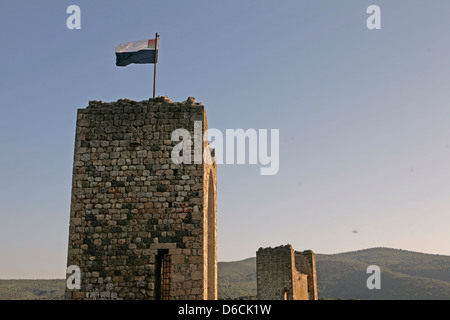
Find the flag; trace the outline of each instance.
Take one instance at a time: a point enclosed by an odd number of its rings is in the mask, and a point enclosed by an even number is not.
[[[143,40],[121,44],[115,48],[116,60],[116,66],[126,66],[132,63],[141,64],[155,64],[157,61],[157,45],[158,47],[157,39],[146,39],[148,40]]]

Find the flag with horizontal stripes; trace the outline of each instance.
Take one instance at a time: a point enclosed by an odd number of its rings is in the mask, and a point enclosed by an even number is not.
[[[119,45],[115,48],[116,60],[116,66],[126,66],[133,63],[138,64],[155,64],[157,61],[157,57],[158,43],[157,39],[146,39],[148,40],[143,40],[131,42]]]

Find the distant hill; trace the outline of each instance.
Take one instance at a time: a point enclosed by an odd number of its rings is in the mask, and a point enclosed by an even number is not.
[[[359,251],[330,255],[317,255],[317,269],[319,297],[326,298],[359,299],[399,299],[403,300],[412,299],[420,300],[427,299],[450,299],[450,280],[443,270],[450,272],[450,257],[426,254],[386,248],[374,248]],[[381,290],[369,290],[366,286],[367,279],[370,275],[366,273],[368,265],[378,265],[381,270]]]
[[[256,258],[249,258],[244,260],[233,262],[218,262],[218,289],[219,299],[237,299],[242,298],[249,299],[256,298]]]
[[[419,300],[430,299],[441,299],[450,300],[450,256],[434,255],[388,248],[374,248],[330,255],[316,254],[319,298],[324,299],[396,299],[400,300],[413,299]],[[256,257],[239,261],[218,263],[218,290],[220,299],[256,299]],[[65,282],[61,279],[54,280],[0,280],[0,299],[63,299]],[[366,281],[369,276],[366,272],[368,265],[378,265],[381,269],[381,290],[369,290],[366,286]]]
[[[369,264],[376,264],[380,266],[380,268],[387,268],[394,272],[398,272],[413,276],[423,277],[450,282],[450,256],[427,254],[403,250],[386,248],[372,248],[374,249],[369,249],[337,254],[341,257],[359,261]]]

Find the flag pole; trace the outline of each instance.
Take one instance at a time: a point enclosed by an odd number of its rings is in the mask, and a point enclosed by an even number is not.
[[[159,41],[159,37],[158,33],[156,33],[155,44],[155,55],[154,72],[153,90],[153,98],[155,98],[156,92],[156,73],[157,67],[158,51]]]

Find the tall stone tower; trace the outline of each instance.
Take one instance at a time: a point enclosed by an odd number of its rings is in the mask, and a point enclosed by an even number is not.
[[[207,122],[205,107],[191,98],[182,103],[173,103],[164,96],[146,101],[137,102],[124,99],[109,103],[92,100],[87,108],[78,110],[75,143],[67,266],[78,265],[81,276],[81,289],[66,289],[66,299],[185,299],[192,300],[217,299],[217,247],[216,188],[217,166],[210,161],[206,161],[192,148],[192,163],[174,163],[171,155],[174,148],[181,141],[172,141],[172,133],[177,129],[187,129],[193,141],[201,144],[204,158],[210,160],[212,155],[207,140],[201,138],[206,134]]]

